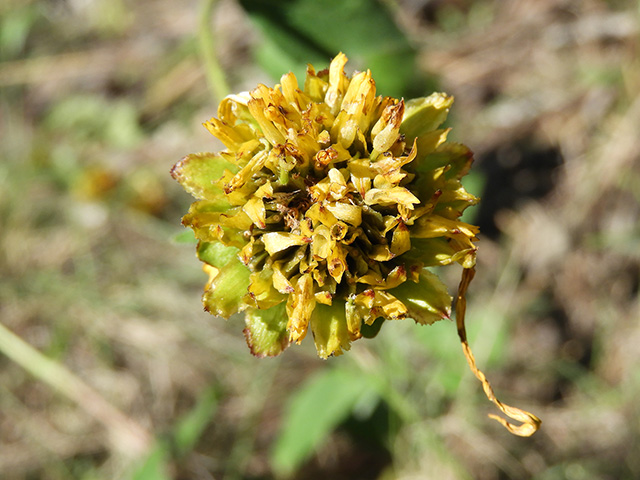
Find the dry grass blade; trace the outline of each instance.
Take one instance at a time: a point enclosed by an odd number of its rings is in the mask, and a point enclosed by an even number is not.
[[[152,439],[147,431],[111,404],[92,388],[60,364],[46,357],[26,343],[22,339],[0,324],[0,351],[41,380],[74,402],[104,426],[109,433],[110,440],[116,449],[133,457],[138,457],[149,450]]]
[[[471,370],[474,374],[481,382],[486,396],[491,401],[506,415],[511,418],[522,423],[521,425],[515,425],[496,415],[490,413],[489,417],[501,423],[507,430],[516,435],[526,437],[533,435],[538,429],[541,423],[540,419],[534,415],[518,408],[507,405],[497,399],[488,380],[482,371],[477,368],[474,356],[468,344],[465,323],[466,301],[466,291],[475,274],[474,268],[464,268],[459,288],[456,305],[456,318],[458,334],[462,345],[464,354]]]

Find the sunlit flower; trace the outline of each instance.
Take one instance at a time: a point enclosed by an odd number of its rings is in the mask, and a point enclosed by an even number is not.
[[[309,65],[303,86],[289,72],[273,89],[260,84],[255,90],[224,98],[218,109],[218,116],[203,125],[227,147],[220,153],[191,154],[174,166],[171,174],[196,199],[182,223],[193,229],[199,242],[197,252],[209,277],[202,300],[209,313],[227,318],[244,311],[246,340],[254,356],[276,356],[292,343],[298,343],[311,331],[320,358],[343,354],[356,339],[375,335],[384,321],[410,318],[423,325],[450,317],[452,298],[443,282],[428,268],[458,263],[470,272],[475,264],[477,227],[459,220],[464,210],[479,200],[465,190],[460,181],[472,164],[472,154],[466,146],[447,141],[449,128],[441,128],[454,98],[441,93],[407,101],[376,95],[375,83],[368,70],[348,77],[343,70],[348,58],[339,53],[328,69],[317,72]]]

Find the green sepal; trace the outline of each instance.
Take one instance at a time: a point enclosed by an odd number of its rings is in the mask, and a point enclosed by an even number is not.
[[[433,151],[428,154],[424,157],[419,156],[421,153],[419,149],[416,165],[416,169],[419,174],[430,174],[430,172],[439,168],[447,166],[443,175],[445,179],[460,179],[467,174],[470,169],[473,162],[473,154],[467,146],[457,143],[446,142],[440,145]]]
[[[405,110],[402,122],[400,128],[400,133],[404,134],[408,142],[413,142],[414,139],[437,128],[446,120],[450,108],[453,102],[453,97],[442,93],[434,93],[427,97],[423,97],[410,100],[405,103]]]
[[[420,262],[426,267],[448,265],[454,261],[453,257],[456,252],[451,246],[449,241],[444,238],[429,238],[425,239],[419,238],[411,238],[411,249],[404,254],[403,259],[415,262]]]
[[[243,298],[247,291],[250,281],[250,271],[238,258],[232,258],[224,267],[217,269],[217,274],[212,276],[203,295],[202,300],[206,311],[212,314],[228,318],[232,315],[246,309],[247,305],[243,302]]]
[[[422,160],[446,142],[450,129],[435,129],[427,132],[416,138],[416,144],[417,150],[416,157],[413,163],[414,166],[419,164]]]
[[[244,330],[245,339],[253,355],[257,357],[276,356],[283,352],[289,345],[289,335],[287,329],[287,324],[288,320],[285,307],[285,302],[270,308],[262,310],[252,308],[248,308],[245,313],[245,319],[246,327]]]
[[[442,319],[449,319],[451,314],[451,308],[452,298],[449,294],[447,288],[437,276],[427,270],[422,270],[418,283],[408,281],[389,291],[404,303],[408,310],[408,316],[420,324],[427,325],[432,324]]]
[[[173,167],[171,171],[172,177],[180,183],[186,191],[198,199],[213,200],[219,200],[223,193],[217,183],[223,175],[226,169],[235,172],[239,169],[224,159],[219,154],[211,153],[199,153],[186,156]]]
[[[333,355],[337,356],[342,354],[344,350],[349,350],[351,341],[347,325],[344,303],[341,306],[340,302],[335,302],[330,306],[317,304],[311,317],[310,324],[310,328],[313,334],[316,348],[318,354],[321,358],[325,359]]]
[[[200,260],[216,268],[221,268],[228,264],[232,259],[238,255],[239,249],[231,246],[226,246],[220,242],[209,242],[199,241],[197,248],[197,255]]]

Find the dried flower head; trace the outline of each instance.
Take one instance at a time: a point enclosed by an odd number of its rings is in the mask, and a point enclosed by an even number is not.
[[[274,89],[261,85],[254,90],[225,98],[219,106],[218,115],[203,125],[227,147],[223,152],[189,155],[173,167],[172,176],[196,198],[182,224],[192,228],[199,241],[197,253],[210,277],[202,299],[207,312],[227,318],[237,312],[245,312],[245,337],[254,356],[275,356],[311,331],[319,357],[343,354],[354,340],[375,335],[384,321],[410,318],[423,325],[450,317],[452,299],[442,281],[427,268],[457,263],[463,265],[468,284],[475,264],[477,227],[460,221],[463,210],[479,201],[465,190],[460,181],[472,164],[472,154],[466,146],[446,141],[449,130],[440,128],[454,99],[442,93],[408,101],[378,96],[370,71],[345,75],[346,55],[338,54],[327,69],[317,72],[309,65],[304,85],[300,86],[292,73],[286,74]],[[464,310],[464,287],[458,301],[459,309]],[[464,345],[464,320],[458,325]]]

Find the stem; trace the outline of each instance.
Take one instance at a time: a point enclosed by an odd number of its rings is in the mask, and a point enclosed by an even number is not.
[[[224,73],[217,59],[215,51],[215,41],[211,25],[211,18],[213,10],[217,0],[202,0],[198,35],[200,50],[205,69],[208,85],[214,97],[219,101],[229,94],[230,90],[225,78]]]
[[[62,365],[45,356],[0,323],[0,351],[34,376],[39,380],[45,383],[76,404],[105,427],[109,434],[113,446],[122,452],[136,456],[140,455],[147,451],[151,444],[151,436],[146,430],[111,404],[96,391]]]

